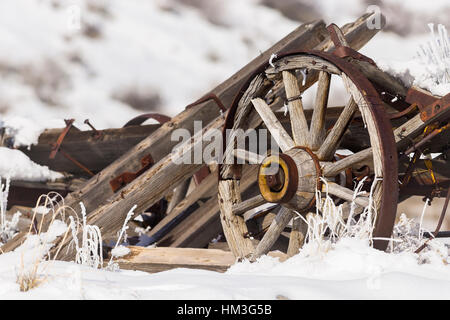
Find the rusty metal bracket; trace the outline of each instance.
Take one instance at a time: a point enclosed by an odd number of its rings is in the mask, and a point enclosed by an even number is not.
[[[140,125],[149,119],[153,119],[157,121],[161,124],[163,124],[171,120],[171,118],[165,115],[157,113],[146,113],[148,114],[143,114],[136,117],[127,122],[123,127],[133,126],[137,126]]]
[[[340,58],[344,58],[349,57],[353,58],[357,60],[364,61],[376,66],[375,62],[373,60],[350,47],[348,45],[347,41],[345,40],[345,36],[341,29],[335,24],[330,24],[327,28],[330,34],[330,37],[333,42],[335,46],[335,50],[333,52],[334,55]]]
[[[130,172],[125,172],[121,174],[115,178],[110,181],[110,185],[113,191],[114,192],[118,192],[117,191],[133,181],[151,167],[154,163],[154,161],[151,155],[150,154],[141,159],[141,164],[142,168],[138,171],[134,173]]]
[[[437,100],[433,103],[424,107],[421,113],[421,119],[425,122],[430,120],[435,119],[439,116],[444,115],[447,113],[447,117],[450,117],[450,93],[440,99]]]
[[[406,98],[405,96],[405,101],[410,104],[416,104],[421,112],[424,109],[426,105],[427,106],[432,104],[436,101],[436,97],[433,96],[422,91],[417,90],[413,88],[410,88],[407,93]]]
[[[213,93],[209,93],[196,101],[186,106],[186,109],[188,109],[202,103],[212,100],[216,103],[217,107],[223,112],[226,112],[227,110],[227,109],[217,95]]]
[[[59,150],[64,139],[67,134],[72,127],[75,120],[73,119],[67,119],[63,121],[65,121],[66,125],[65,129],[62,131],[57,140],[56,143],[52,144],[52,149],[50,154],[49,159],[54,159],[56,155]]]
[[[198,185],[211,173],[209,168],[208,166],[204,166],[196,172],[193,176],[194,180],[196,184],[197,185]]]

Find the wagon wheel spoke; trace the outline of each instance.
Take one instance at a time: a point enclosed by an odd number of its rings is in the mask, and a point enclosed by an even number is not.
[[[310,148],[313,150],[317,150],[320,146],[322,142],[325,135],[325,117],[329,94],[330,88],[331,74],[324,71],[321,71],[319,75],[318,86],[314,107],[313,113],[311,121],[310,134]]]
[[[333,163],[327,163],[322,167],[324,177],[332,177],[337,175],[341,172],[348,168],[352,167],[365,160],[372,156],[372,148],[368,148],[363,150],[337,161]]]
[[[354,198],[354,191],[348,188],[342,186],[333,182],[328,182],[322,186],[322,192],[327,192],[327,193],[335,196],[346,201],[350,202],[354,201],[357,204],[361,206],[366,207],[369,205],[369,198],[366,196],[358,196]]]
[[[301,96],[301,91],[299,87],[297,77],[293,71],[283,71],[282,74],[285,91],[288,102],[289,111],[292,130],[293,137],[296,145],[304,146],[308,146],[308,137],[309,133],[307,121],[304,113],[302,101]]]
[[[264,197],[260,194],[256,196],[232,206],[232,211],[234,215],[242,215],[246,212],[250,210],[258,207],[268,202],[263,198]]]
[[[243,164],[244,163],[246,162],[250,164],[257,164],[261,163],[264,158],[264,156],[242,149],[236,149],[232,151],[236,159],[241,160]]]
[[[294,142],[278,120],[275,115],[267,104],[262,98],[257,98],[252,100],[253,105],[273,137],[283,152],[287,151],[295,146]]]
[[[267,253],[279,237],[284,229],[292,218],[293,218],[295,214],[292,210],[285,207],[282,207],[271,224],[269,228],[257,246],[252,256],[251,255],[251,260],[254,260]]]
[[[302,218],[294,216],[292,224],[292,229],[290,235],[288,248],[287,253],[289,257],[290,257],[298,253],[300,249],[303,246],[307,230],[307,226],[308,227],[306,223]]]
[[[327,136],[321,147],[319,149],[317,153],[318,158],[322,160],[329,160],[333,156],[337,149],[339,145],[339,143],[353,116],[358,107],[353,98],[351,98],[345,106],[335,124]]]

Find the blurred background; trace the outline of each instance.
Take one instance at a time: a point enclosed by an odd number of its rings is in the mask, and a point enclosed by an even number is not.
[[[423,1],[371,0],[128,0],[5,0],[0,2],[0,115],[2,119],[27,118],[44,126],[64,126],[62,119],[75,118],[80,128],[84,128],[83,120],[87,118],[98,128],[119,127],[138,114],[154,111],[172,116],[182,111],[187,104],[197,99],[231,75],[260,53],[301,24],[316,19],[323,19],[327,24],[333,22],[340,25],[353,21],[373,6],[378,6],[387,19],[386,27],[360,51],[380,63],[387,61],[405,61],[416,55],[420,45],[428,41],[430,32],[428,23],[447,24],[450,13],[450,0]],[[421,214],[423,205],[420,198],[414,203],[399,209],[411,215]],[[441,201],[433,201],[433,207]]]

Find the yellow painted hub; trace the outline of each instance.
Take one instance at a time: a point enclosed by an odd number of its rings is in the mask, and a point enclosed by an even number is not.
[[[272,155],[265,158],[260,166],[258,174],[258,181],[260,192],[264,199],[269,202],[276,203],[280,203],[287,202],[294,196],[297,189],[298,181],[298,172],[295,164],[291,157],[284,154],[279,155]],[[277,179],[278,183],[274,186],[273,179]]]

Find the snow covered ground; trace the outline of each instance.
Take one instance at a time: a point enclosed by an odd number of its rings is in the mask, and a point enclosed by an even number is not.
[[[155,274],[149,274],[144,272],[124,270],[114,272],[96,269],[72,263],[58,261],[41,263],[38,275],[42,282],[39,286],[26,292],[21,292],[16,281],[21,269],[21,259],[32,265],[36,250],[30,250],[36,242],[32,241],[13,252],[0,255],[0,299],[185,299],[234,299],[238,300],[255,299],[364,299],[450,299],[450,269],[436,252],[432,252],[432,263],[418,264],[418,256],[411,253],[389,254],[370,248],[365,241],[353,239],[343,239],[327,252],[320,254],[300,254],[282,263],[277,259],[265,256],[255,263],[243,262],[234,264],[225,274],[205,270],[175,269]],[[51,233],[60,234],[64,231],[58,223]]]

